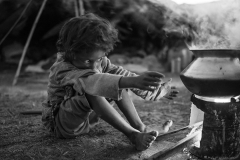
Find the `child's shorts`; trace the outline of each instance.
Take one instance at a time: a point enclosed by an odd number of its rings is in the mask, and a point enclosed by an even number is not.
[[[90,129],[89,118],[88,118],[91,112],[93,112],[85,96],[86,95],[78,96],[80,95],[69,98],[62,103],[61,102],[60,107],[58,113],[55,117],[55,135],[59,138],[74,138],[79,135],[81,134],[88,133]]]

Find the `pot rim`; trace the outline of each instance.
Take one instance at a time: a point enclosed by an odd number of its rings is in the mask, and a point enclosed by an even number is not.
[[[195,51],[240,51],[240,49],[190,49],[188,50]]]
[[[240,58],[240,50],[238,49],[193,49],[189,50],[192,51],[195,56],[198,57],[222,57],[237,58],[237,57]]]

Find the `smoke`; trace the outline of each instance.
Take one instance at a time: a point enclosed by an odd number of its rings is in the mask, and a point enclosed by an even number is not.
[[[234,0],[235,1],[230,2],[222,1],[211,3],[203,5],[200,5],[198,9],[196,6],[194,10],[196,18],[195,22],[197,27],[196,33],[197,31],[197,36],[195,37],[194,42],[195,47],[199,48],[228,49],[236,49],[240,48],[240,32],[238,28],[240,28],[240,9],[239,2]]]
[[[239,8],[232,11],[230,11],[230,16],[228,20],[229,20],[228,23],[225,24],[226,32],[225,34],[227,34],[230,42],[231,42],[232,47],[240,48],[240,7],[238,6]]]
[[[229,1],[222,0],[209,3],[193,5],[181,4],[183,5],[172,4],[170,5],[163,0],[159,0],[158,3],[161,3],[170,8],[172,12],[169,12],[165,21],[164,30],[167,32],[176,32],[180,34],[185,38],[188,45],[190,49],[240,49],[240,0],[227,0]]]

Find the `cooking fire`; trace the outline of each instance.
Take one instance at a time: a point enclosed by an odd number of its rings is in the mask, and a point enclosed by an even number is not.
[[[192,110],[198,108],[203,120],[202,135],[199,146],[195,146],[189,149],[189,152],[194,156],[201,159],[220,160],[236,160],[240,159],[240,127],[239,123],[240,119],[240,105],[239,101],[240,87],[240,65],[239,61],[240,55],[240,50],[193,50],[195,57],[194,61],[184,70],[182,72],[180,76],[182,81],[189,91],[193,94],[191,98],[192,104]],[[190,116],[197,116],[195,113]]]

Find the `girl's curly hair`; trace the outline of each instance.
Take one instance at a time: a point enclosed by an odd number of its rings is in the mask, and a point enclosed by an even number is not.
[[[113,48],[116,42],[118,42],[118,33],[116,29],[111,25],[109,21],[93,14],[94,13],[89,13],[79,17],[71,18],[69,21],[64,24],[59,34],[59,38],[56,45],[59,52],[64,52],[64,59],[67,60],[71,61],[76,53],[78,54],[79,53],[84,54],[98,49],[102,50],[106,52],[110,52]]]

